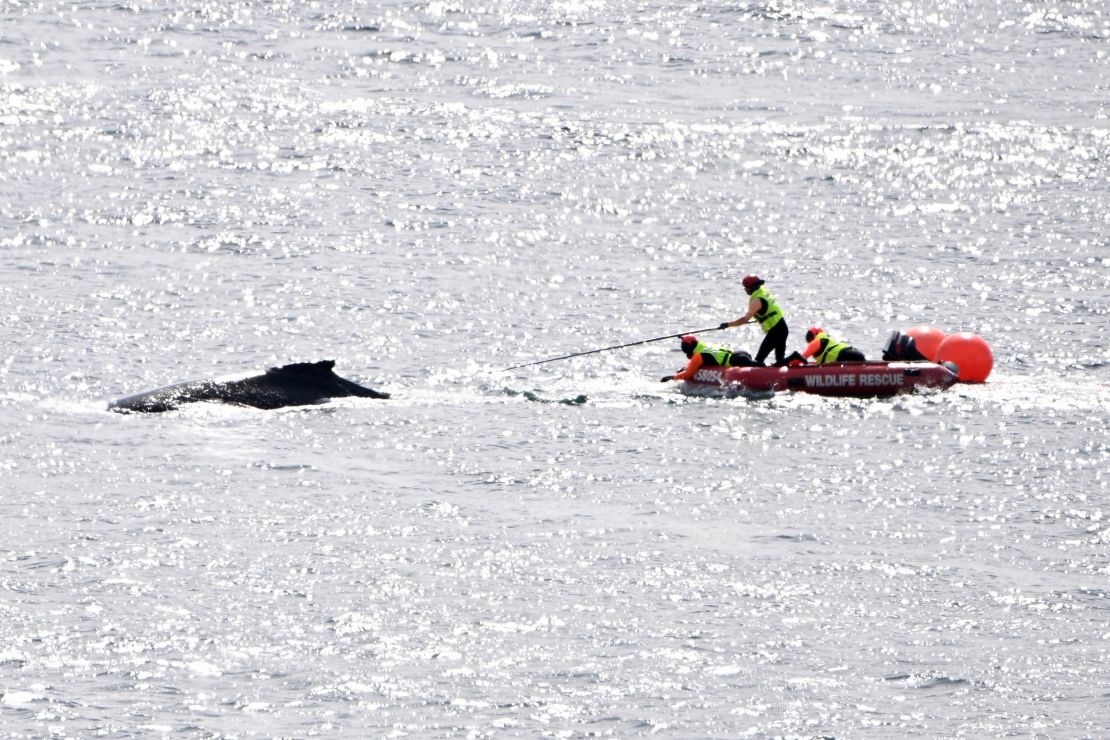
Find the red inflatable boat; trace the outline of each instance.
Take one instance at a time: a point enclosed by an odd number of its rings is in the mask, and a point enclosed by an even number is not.
[[[779,391],[796,391],[828,396],[857,397],[888,396],[925,389],[944,390],[957,381],[957,374],[945,366],[929,362],[907,362],[863,361],[787,367],[702,367],[693,378],[683,382],[682,392],[694,395],[738,395],[771,393]]]

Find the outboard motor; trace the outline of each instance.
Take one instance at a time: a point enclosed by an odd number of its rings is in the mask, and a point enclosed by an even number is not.
[[[926,357],[917,350],[914,338],[903,334],[895,329],[892,333],[883,349],[882,360],[887,361],[929,361]]]

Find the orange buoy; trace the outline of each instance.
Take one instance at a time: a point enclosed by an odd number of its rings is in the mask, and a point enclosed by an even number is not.
[[[949,361],[959,366],[958,382],[980,383],[985,381],[993,368],[993,355],[989,344],[980,336],[965,331],[946,336],[937,348],[935,361],[939,363]]]
[[[906,330],[904,334],[911,337],[915,340],[917,350],[928,359],[931,361],[937,361],[936,355],[937,349],[946,336],[944,332],[934,327],[926,325],[920,325]]]

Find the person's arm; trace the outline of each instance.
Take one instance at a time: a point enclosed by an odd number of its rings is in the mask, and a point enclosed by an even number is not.
[[[738,326],[749,323],[762,307],[763,299],[754,297],[750,300],[747,313],[741,318],[728,322],[723,323],[718,327],[721,329]]]
[[[821,339],[815,339],[809,343],[803,351],[802,355],[807,358],[811,358],[819,352],[821,347]]]
[[[686,380],[692,378],[703,365],[703,356],[699,353],[693,355],[686,367],[672,377],[676,380]]]

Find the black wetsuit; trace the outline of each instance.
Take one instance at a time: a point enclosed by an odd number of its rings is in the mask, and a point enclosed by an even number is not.
[[[786,351],[786,346],[789,332],[786,320],[783,318],[766,333],[764,338],[755,357],[755,363],[762,365],[773,349],[775,355],[775,365],[783,364]]]
[[[861,352],[853,347],[848,347],[842,350],[841,350],[837,358],[837,362],[860,361],[866,361],[865,355]]]

